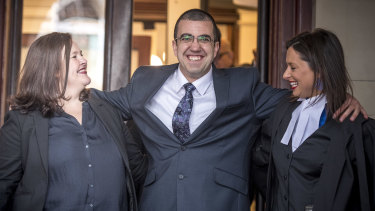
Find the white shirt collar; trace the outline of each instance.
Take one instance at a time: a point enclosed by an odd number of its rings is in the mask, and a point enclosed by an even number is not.
[[[300,98],[296,101],[302,101],[300,107],[300,111],[298,112],[306,112],[311,113],[318,112],[322,112],[327,102],[326,97],[325,95],[319,95],[308,98]]]
[[[198,94],[203,95],[205,94],[212,83],[213,82],[212,69],[212,65],[210,69],[205,75],[200,78],[196,80],[192,83],[196,88]],[[176,92],[177,93],[183,90],[183,85],[189,82],[182,73],[180,69],[180,67],[178,67],[174,74],[175,80],[173,81],[176,81],[174,88],[174,89]]]
[[[319,128],[319,123],[320,117],[327,101],[325,95],[319,95],[307,99],[299,98],[298,101],[302,101],[300,105],[293,111],[291,119],[280,143],[286,144],[287,146],[292,136],[292,150],[293,152],[312,134]]]

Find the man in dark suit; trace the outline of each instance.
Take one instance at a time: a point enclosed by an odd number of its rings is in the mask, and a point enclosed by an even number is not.
[[[146,66],[138,68],[131,81],[126,87],[110,92],[101,92],[93,90],[99,97],[107,100],[121,110],[125,119],[133,119],[138,128],[143,143],[131,143],[131,151],[129,155],[131,166],[135,166],[145,158],[141,149],[143,144],[147,153],[149,163],[140,202],[140,209],[144,210],[219,211],[249,210],[250,202],[249,195],[250,150],[262,121],[270,115],[277,103],[288,91],[273,88],[259,81],[258,73],[255,68],[242,68],[216,69],[212,63],[219,49],[220,33],[211,15],[201,10],[193,9],[182,14],[175,25],[174,38],[172,42],[174,53],[179,60],[178,64],[156,67]]]

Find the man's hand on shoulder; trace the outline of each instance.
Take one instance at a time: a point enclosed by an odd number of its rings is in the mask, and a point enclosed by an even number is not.
[[[350,118],[351,121],[354,121],[361,112],[366,120],[368,117],[368,115],[364,108],[361,105],[357,99],[352,96],[348,94],[348,96],[346,100],[340,108],[334,113],[333,117],[335,120],[338,116],[339,117],[339,121],[342,122],[352,113],[351,117]]]

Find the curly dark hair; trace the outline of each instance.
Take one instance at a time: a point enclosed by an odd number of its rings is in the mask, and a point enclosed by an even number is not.
[[[69,61],[72,44],[72,36],[68,33],[62,33],[54,32],[40,37],[32,43],[29,50],[23,67],[21,72],[17,94],[10,99],[10,102],[12,110],[20,110],[23,114],[33,110],[40,110],[43,116],[47,117],[51,116],[54,112],[62,112],[62,107],[59,103],[60,99],[69,100],[64,97],[67,84],[67,80],[69,68]],[[90,92],[85,88],[80,94],[80,100],[83,101],[87,100]],[[65,74],[64,74],[62,70],[64,66],[65,66]],[[64,55],[62,55],[63,49],[64,51]],[[61,78],[65,75],[65,79]],[[65,61],[65,65],[62,63]]]

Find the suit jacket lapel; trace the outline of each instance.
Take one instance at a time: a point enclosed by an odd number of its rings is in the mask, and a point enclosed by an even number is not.
[[[287,105],[283,106],[282,104],[283,108],[278,114],[275,114],[279,116],[274,124],[273,127],[276,128],[275,133],[272,135],[274,136],[276,141],[280,141],[282,138],[288,126],[292,116],[293,111],[299,106],[301,102],[300,101],[296,101],[294,102],[289,103],[284,103]]]
[[[314,135],[325,136],[330,139],[330,144],[327,150],[327,158],[323,166],[320,177],[319,182],[316,188],[317,193],[321,193],[315,199],[317,207],[322,205],[322,203],[327,206],[332,205],[336,195],[340,180],[345,162],[346,162],[345,147],[349,139],[350,135],[346,133],[340,125],[341,124],[332,119],[327,120],[327,121],[322,128],[317,130]],[[329,210],[334,209],[334,207],[325,207]]]
[[[229,90],[229,81],[228,76],[223,70],[217,69],[213,66],[213,83],[215,91],[216,101],[216,107],[214,111],[202,122],[189,138],[187,141],[188,142],[194,139],[205,130],[210,124],[212,122],[217,118],[219,117],[219,116],[226,107],[228,102]]]
[[[122,126],[118,124],[118,121],[113,121],[113,116],[117,114],[110,109],[111,108],[106,108],[103,103],[99,100],[93,97],[91,97],[88,101],[90,105],[90,106],[94,112],[101,121],[107,130],[113,138],[113,139],[119,150],[123,158],[125,165],[128,170],[130,169],[129,167],[128,156],[126,150],[124,141],[125,139],[123,136],[122,130]]]
[[[146,106],[147,104],[158,91],[168,78],[171,74],[173,74],[176,69],[178,68],[178,64],[174,64],[172,65],[162,66],[160,71],[157,72],[157,75],[153,75],[156,77],[153,77],[144,85],[147,86],[153,91],[147,93],[151,93],[145,99],[145,102],[142,104]],[[147,111],[146,107],[145,108]]]
[[[146,108],[146,106],[151,100],[168,78],[178,68],[178,64],[179,63],[175,64],[164,66],[161,67],[161,71],[158,71],[158,76],[154,77],[149,81],[148,82],[147,86],[152,90],[143,103],[145,112],[156,125],[159,125],[161,130],[168,136],[177,143],[180,144],[180,142],[174,134],[167,128],[162,121],[158,118],[150,111]]]
[[[33,112],[33,116],[35,129],[36,133],[36,138],[38,145],[42,162],[43,167],[47,175],[48,175],[48,131],[49,127],[48,118],[44,118],[40,113],[41,112]]]
[[[186,142],[186,143],[193,139],[210,125],[210,121],[211,122],[218,117],[225,108],[227,104],[229,89],[229,80],[227,74],[222,70],[216,69],[213,65],[213,83],[215,91],[216,99],[216,108],[202,123],[194,132]],[[172,64],[174,65],[163,66],[161,70],[158,75],[152,78],[147,85],[152,90],[143,103],[145,112],[147,113],[151,120],[155,121],[156,124],[159,125],[162,130],[177,143],[181,143],[168,128],[153,114],[146,107],[147,104],[157,92],[164,83],[168,78],[178,68],[178,64]]]

